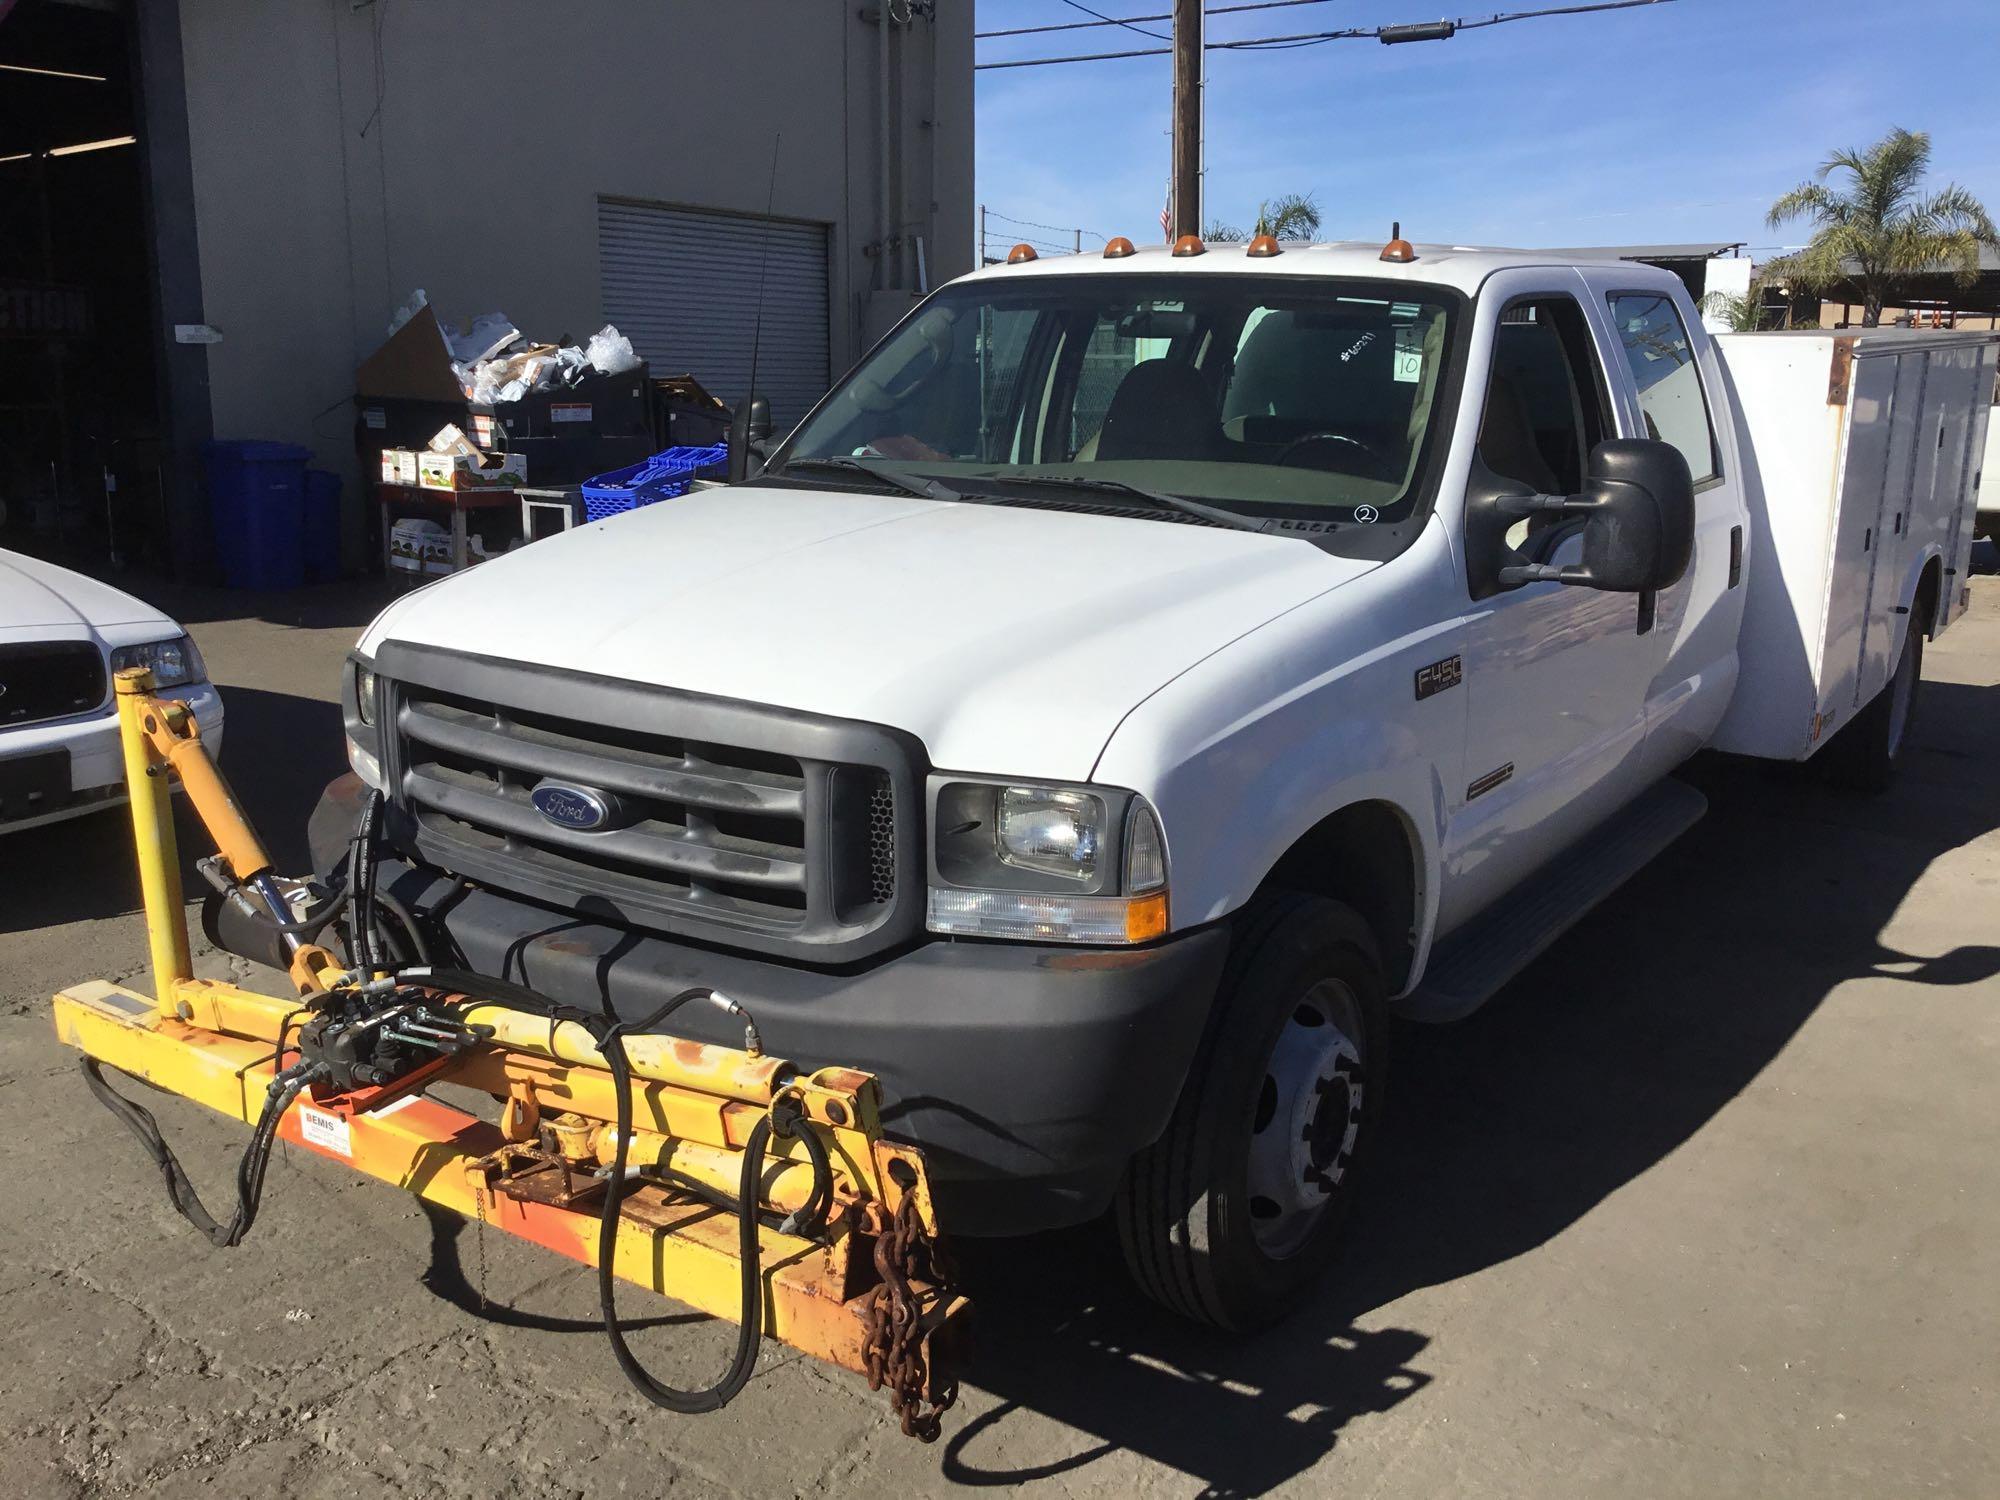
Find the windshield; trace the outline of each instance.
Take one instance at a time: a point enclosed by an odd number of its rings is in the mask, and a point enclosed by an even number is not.
[[[1122,487],[1187,498],[1256,518],[1295,518],[1347,526],[1393,525],[1415,509],[1440,402],[1457,299],[1440,289],[1320,278],[1072,275],[948,286],[863,362],[794,435],[772,469],[798,464],[816,480],[840,467],[864,483],[869,469],[929,481],[968,497],[1096,483],[1114,504]]]

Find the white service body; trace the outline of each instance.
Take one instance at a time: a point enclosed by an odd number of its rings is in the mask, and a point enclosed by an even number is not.
[[[2000,344],[1993,335],[1886,329],[1854,333],[1815,332],[1724,334],[1717,339],[1754,463],[1746,467],[1753,532],[1765,545],[1751,548],[1739,690],[1713,744],[1723,751],[1781,759],[1804,759],[1878,693],[1888,680],[1920,579],[1931,568],[1939,579],[1933,635],[1958,614],[1973,543],[1973,500],[1987,443]]]

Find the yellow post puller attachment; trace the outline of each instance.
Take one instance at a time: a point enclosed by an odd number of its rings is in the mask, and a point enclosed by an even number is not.
[[[607,1333],[621,1368],[649,1401],[676,1411],[716,1410],[746,1384],[764,1335],[887,1385],[904,1432],[932,1441],[955,1392],[972,1307],[954,1290],[918,1149],[882,1138],[876,1079],[849,1068],[805,1072],[767,1053],[744,1005],[695,986],[631,1025],[566,1007],[523,987],[440,966],[347,965],[313,940],[345,909],[351,941],[369,959],[372,800],[343,893],[300,912],[301,888],[281,882],[181,705],[154,698],[149,672],[118,673],[118,699],[157,1001],[97,980],[58,993],[53,1008],[59,1039],[80,1050],[90,1087],[147,1146],[178,1209],[220,1246],[237,1243],[253,1223],[272,1144],[282,1138],[597,1268]],[[284,946],[297,997],[282,999],[191,976],[168,787],[177,777],[221,851],[202,872]],[[613,1302],[614,1276],[739,1323],[736,1359],[715,1386],[685,1392],[656,1381],[627,1348]],[[109,1088],[107,1066],[254,1126],[238,1175],[237,1214],[221,1225],[207,1215],[149,1113]],[[679,1007],[716,1004],[744,1023],[745,1047],[727,1048],[655,1033]],[[444,1080],[482,1091],[503,1103],[497,1125],[430,1098],[425,1089]]]

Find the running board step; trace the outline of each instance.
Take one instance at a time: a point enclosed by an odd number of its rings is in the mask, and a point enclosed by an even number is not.
[[[1627,881],[1703,816],[1709,804],[1701,791],[1668,777],[1578,843],[1523,881],[1518,888],[1437,945],[1418,988],[1394,1004],[1400,1015],[1436,1023],[1458,1019],[1478,1008],[1598,904]]]

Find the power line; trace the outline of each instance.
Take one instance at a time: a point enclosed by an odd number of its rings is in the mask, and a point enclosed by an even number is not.
[[[1621,10],[1674,2],[1676,0],[1599,0],[1589,3],[1437,22],[1350,29],[1206,43],[1203,50],[1280,50],[1341,40],[1377,38],[1385,42],[1449,39],[1456,31],[1477,29],[1536,18]],[[975,63],[975,70],[992,70],[1111,60],[1169,54],[1171,46],[1022,60]]]
[[[1101,17],[1095,20],[1014,28],[975,33],[975,39],[1007,37],[1097,28],[1113,25],[1134,29],[1133,23],[1172,20],[1171,12],[1120,18]],[[1253,2],[1207,7],[1206,14],[1211,16],[1240,12],[1287,8],[1300,5],[1333,3],[1333,0],[1253,0]],[[1100,14],[1080,5],[1074,7],[1094,16]],[[1064,0],[1064,3],[1075,4],[1075,0]]]
[[[1096,19],[1090,23],[1073,23],[1079,27],[1108,25],[1122,27],[1139,35],[1162,41],[1171,41],[1170,37],[1146,30],[1124,19],[1109,17],[1073,0],[1063,0],[1070,7]],[[1161,19],[1156,17],[1140,19]]]

